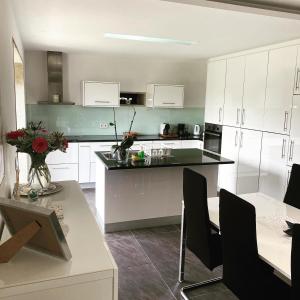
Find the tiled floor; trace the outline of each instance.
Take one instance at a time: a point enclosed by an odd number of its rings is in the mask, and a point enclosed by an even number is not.
[[[171,225],[162,227],[150,228],[119,232],[106,234],[106,240],[119,269],[119,300],[170,300],[181,299],[180,294],[181,285],[177,282],[178,274],[179,246],[180,236],[180,226]],[[185,285],[214,278],[221,275],[220,268],[211,273],[192,253],[188,251],[186,259],[186,267]],[[208,288],[197,289],[188,293],[189,298],[195,300],[238,300],[221,282]],[[93,189],[86,189],[84,192],[91,208],[96,216],[96,212],[94,200],[95,194]]]

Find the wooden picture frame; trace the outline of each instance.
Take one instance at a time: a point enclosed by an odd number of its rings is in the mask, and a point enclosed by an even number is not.
[[[0,198],[0,212],[9,231],[12,236],[13,237],[0,246],[0,262],[6,262],[24,246],[66,260],[70,260],[72,256],[60,224],[54,211],[46,208],[13,200],[2,198]],[[5,249],[5,243],[10,244],[9,246],[11,253],[8,253],[7,246]],[[20,235],[22,240],[20,245]]]

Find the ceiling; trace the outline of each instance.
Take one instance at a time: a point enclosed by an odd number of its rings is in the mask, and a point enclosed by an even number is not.
[[[284,18],[199,6],[156,0],[17,0],[13,0],[14,8],[25,49],[30,50],[56,50],[66,52],[92,52],[155,56],[186,59],[194,59],[211,57],[298,38],[300,38],[300,20]],[[178,40],[197,41],[196,45],[186,45],[166,44],[110,39],[103,37],[106,32],[113,33],[147,36],[161,38],[170,38]],[[270,3],[277,0],[269,0]]]

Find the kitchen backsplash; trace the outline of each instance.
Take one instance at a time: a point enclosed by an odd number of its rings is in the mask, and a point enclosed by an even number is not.
[[[62,131],[67,135],[110,135],[114,133],[113,126],[106,129],[100,129],[100,123],[106,123],[113,122],[113,108],[88,108],[80,106],[71,106],[27,104],[27,121],[42,121],[48,130],[57,130]],[[160,123],[167,122],[171,124],[184,123],[189,125],[191,133],[194,124],[203,124],[204,120],[204,108],[165,109],[155,109],[143,107],[136,107],[136,116],[132,130],[142,134],[158,134]],[[129,129],[129,124],[132,117],[133,111],[131,107],[121,107],[116,109],[116,118],[118,126],[118,133],[121,134]]]

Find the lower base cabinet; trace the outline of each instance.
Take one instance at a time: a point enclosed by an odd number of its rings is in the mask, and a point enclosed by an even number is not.
[[[56,165],[48,165],[49,170],[51,175],[51,181],[60,181],[73,180],[78,181],[78,164],[58,164]]]

